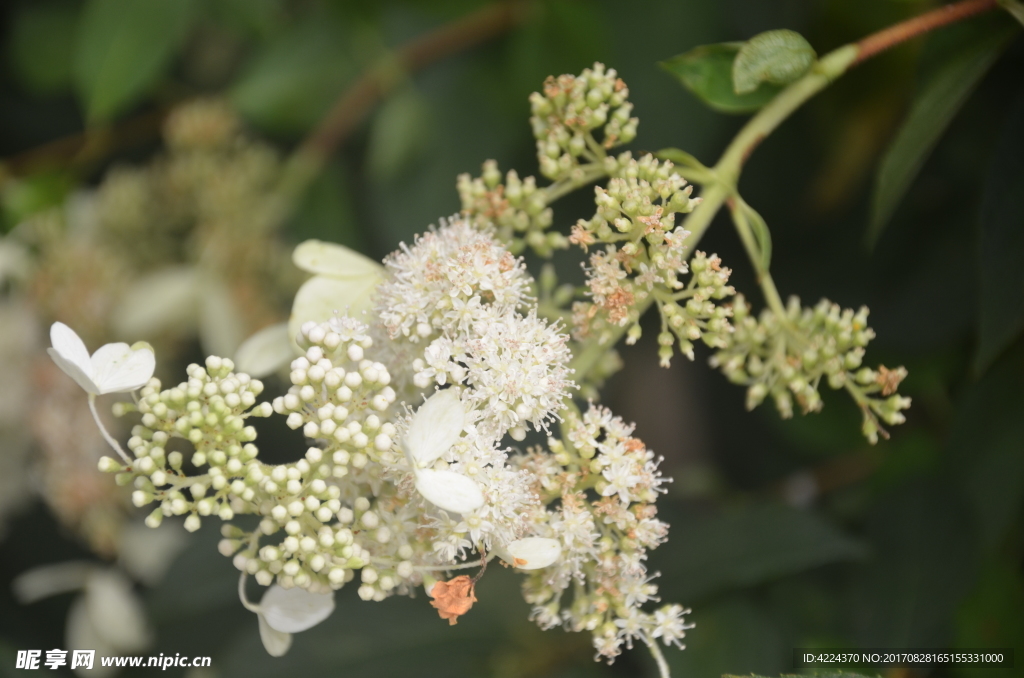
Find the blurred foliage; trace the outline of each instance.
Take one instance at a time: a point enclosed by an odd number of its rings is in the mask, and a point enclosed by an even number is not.
[[[677,480],[661,516],[672,524],[669,542],[651,556],[667,597],[694,607],[688,650],[666,654],[681,677],[787,673],[794,647],[1016,647],[1018,669],[941,668],[896,676],[1023,676],[1024,431],[1024,45],[1010,16],[988,16],[899,47],[855,69],[795,115],[752,155],[742,181],[745,196],[773,226],[773,273],[782,292],[870,307],[881,359],[910,368],[905,387],[915,404],[891,441],[869,450],[856,434],[856,413],[827,396],[824,413],[782,422],[772,413],[744,412],[743,393],[700,364],[656,372],[643,361],[657,349],[645,340],[623,352],[628,367],[609,384],[609,404],[638,427]],[[550,74],[575,72],[599,59],[615,67],[629,84],[641,123],[635,150],[678,147],[710,165],[743,121],[707,109],[736,113],[756,109],[777,90],[772,81],[743,96],[721,86],[742,40],[775,28],[797,30],[819,54],[930,7],[920,0],[820,1],[536,0],[516,26],[487,43],[397,77],[400,84],[347,139],[286,222],[282,235],[292,241],[313,237],[345,243],[378,258],[458,206],[454,177],[493,157],[504,167],[534,167],[526,97]],[[359,3],[336,0],[22,0],[3,7],[4,67],[0,73],[0,193],[4,231],[101,179],[115,163],[141,163],[158,151],[159,119],[171,105],[199,96],[222,92],[237,107],[253,134],[269,136],[285,154],[304,138],[362,71],[385,67],[398,46],[482,6],[473,0]],[[628,653],[610,667],[594,663],[586,639],[536,630],[509,571],[489,572],[479,585],[477,608],[452,629],[421,599],[364,604],[345,588],[329,621],[298,637],[288,657],[272,661],[260,649],[255,618],[238,605],[232,563],[216,553],[214,532],[197,534],[161,583],[143,593],[158,633],[153,652],[211,654],[215,675],[653,676],[653,664],[642,652]],[[13,516],[0,549],[0,674],[11,671],[15,649],[61,647],[70,595],[22,607],[12,599],[10,580],[33,566],[93,556],[37,502]],[[740,242],[723,221],[701,243],[734,268],[737,288],[756,288]],[[570,224],[593,207],[586,190],[556,208],[556,224]],[[260,432],[284,448],[295,441],[282,432]],[[570,277],[577,263],[556,260]]]

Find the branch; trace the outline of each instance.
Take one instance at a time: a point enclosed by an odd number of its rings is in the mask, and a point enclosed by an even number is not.
[[[379,101],[387,96],[409,74],[417,72],[442,59],[483,43],[506,32],[523,21],[528,16],[528,6],[525,0],[505,0],[485,7],[413,40],[369,69],[346,90],[323,119],[296,151],[296,156],[315,166],[323,164],[344,140],[362,121]]]
[[[997,0],[965,0],[958,3],[941,7],[868,36],[857,42],[858,54],[852,65],[858,64],[894,46],[918,36],[944,26],[992,9],[997,8]]]

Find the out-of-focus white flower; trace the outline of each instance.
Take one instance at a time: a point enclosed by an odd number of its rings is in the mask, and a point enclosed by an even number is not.
[[[312,321],[318,323],[328,321],[337,313],[349,315],[357,319],[372,306],[372,293],[383,278],[383,267],[376,262],[344,246],[315,240],[309,240],[297,246],[293,253],[293,261],[298,268],[314,274],[299,290],[295,297],[288,326],[290,339],[298,335],[303,324]]]
[[[46,597],[83,588],[83,593],[73,601],[67,617],[65,641],[68,647],[95,649],[99,655],[110,656],[133,654],[146,648],[152,640],[152,633],[141,601],[133,589],[132,581],[117,569],[105,567],[87,561],[71,561],[40,567],[19,575],[12,584],[15,597],[23,604],[29,604]],[[115,667],[103,667],[97,663],[91,670],[81,669],[75,670],[80,676],[111,676],[119,670]]]
[[[146,344],[130,347],[124,343],[113,343],[102,346],[90,357],[87,349],[79,336],[65,324],[56,321],[50,329],[52,348],[47,350],[56,364],[90,394],[97,395],[109,393],[134,391],[145,385],[152,377],[155,367],[155,357],[151,348]]]
[[[325,620],[335,609],[333,594],[312,593],[299,587],[287,589],[275,584],[267,590],[258,606],[253,606],[258,616],[260,636],[265,648],[270,655],[277,657],[282,656],[291,648],[292,634],[307,630]]]
[[[511,542],[506,548],[512,559],[513,566],[519,569],[529,570],[545,568],[551,565],[560,558],[562,550],[558,540],[540,537],[528,537]]]

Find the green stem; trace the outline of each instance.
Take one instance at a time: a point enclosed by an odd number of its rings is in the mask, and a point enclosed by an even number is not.
[[[132,458],[125,452],[117,441],[109,433],[99,417],[96,407],[96,394],[90,393],[88,399],[89,407],[95,422],[106,442],[116,451],[129,467],[133,464]]]
[[[670,670],[666,660],[658,644],[656,639],[651,639],[647,644],[658,667],[659,673],[659,678],[670,678]]]

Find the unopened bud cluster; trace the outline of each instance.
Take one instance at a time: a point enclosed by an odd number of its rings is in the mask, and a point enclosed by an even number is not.
[[[791,297],[784,317],[780,318],[768,308],[757,318],[753,317],[744,298],[740,294],[733,305],[733,321],[735,329],[727,345],[715,354],[711,361],[734,383],[747,385],[747,408],[752,409],[771,396],[781,416],[788,418],[793,415],[794,402],[804,414],[821,410],[822,402],[818,387],[823,378],[833,389],[847,389],[861,408],[864,416],[862,431],[871,443],[876,443],[879,435],[887,436],[879,420],[893,426],[906,420],[902,411],[910,407],[910,399],[896,393],[899,384],[906,375],[904,367],[891,370],[882,366],[875,370],[862,365],[866,346],[876,336],[867,324],[868,310],[865,306],[855,312],[824,299],[812,308],[803,308],[796,297]]]
[[[694,361],[694,342],[700,340],[712,348],[724,348],[729,345],[733,328],[729,321],[732,314],[732,306],[716,303],[736,293],[728,282],[732,270],[721,265],[721,260],[716,254],[708,255],[698,250],[689,263],[692,276],[687,286],[667,300],[657,302],[662,321],[661,330],[658,337],[660,363],[664,368],[669,366],[676,344],[680,353]],[[639,324],[633,326],[627,336],[627,343],[634,343],[640,334]]]
[[[549,230],[553,222],[553,212],[549,206],[550,198],[548,190],[537,186],[535,178],[531,176],[521,179],[515,170],[510,170],[506,173],[504,182],[495,160],[489,160],[484,163],[481,177],[471,178],[468,173],[459,175],[457,185],[462,213],[478,228],[493,228],[501,241],[507,243],[510,251],[515,254],[522,252],[527,245],[542,257],[550,257],[554,250],[568,248],[568,242],[565,236],[555,230]]]
[[[530,98],[533,132],[536,139],[541,173],[552,180],[573,179],[580,173],[582,158],[585,163],[598,162],[610,148],[631,142],[636,136],[638,119],[631,116],[632,104],[627,101],[629,91],[614,69],[606,69],[603,64],[596,63],[592,69],[586,69],[578,76],[568,74],[546,79],[542,92],[534,92]],[[593,132],[601,129],[600,140],[594,138]]]
[[[200,527],[202,517],[214,515],[229,521],[238,513],[250,512],[246,507],[257,495],[247,478],[251,471],[262,466],[256,459],[259,450],[253,444],[257,431],[245,422],[249,416],[270,416],[270,403],[255,404],[263,384],[245,374],[234,374],[231,360],[210,356],[203,367],[195,363],[187,368],[188,381],[163,391],[159,379],[153,379],[141,390],[138,404],[118,403],[113,410],[119,416],[136,409],[141,415],[141,423],[133,428],[128,447],[135,459],[129,469],[105,456],[100,464],[101,470],[118,473],[118,484],[133,484],[132,502],[140,508],[155,502],[160,505],[148,515],[147,524],[154,528],[167,516],[186,516],[185,527],[193,532]],[[195,449],[188,459],[180,449],[172,449],[172,439],[184,439]],[[209,467],[205,476],[188,476],[183,469],[187,461],[194,468]]]

